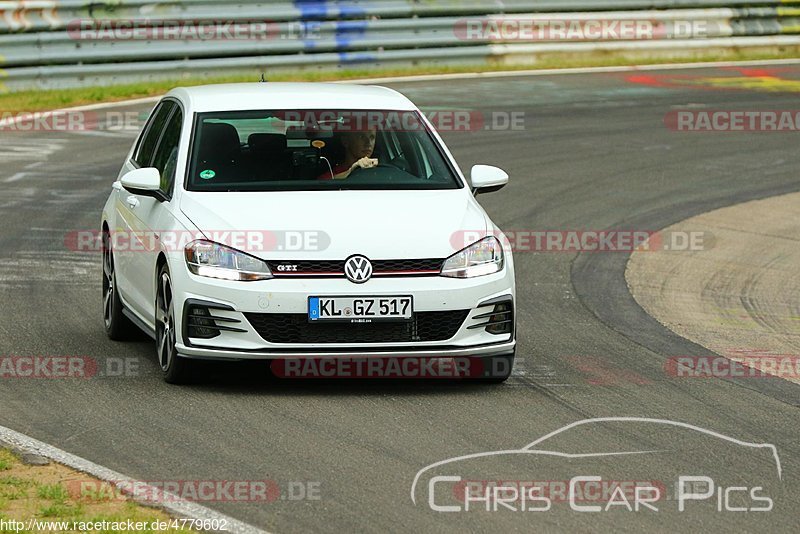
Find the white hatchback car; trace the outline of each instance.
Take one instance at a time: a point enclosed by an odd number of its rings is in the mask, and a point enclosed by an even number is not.
[[[134,326],[154,337],[164,378],[172,384],[186,380],[191,359],[382,358],[464,358],[482,363],[482,371],[469,377],[499,383],[510,375],[515,351],[515,285],[512,255],[502,244],[503,236],[474,198],[477,193],[498,190],[508,182],[508,174],[492,166],[474,166],[469,186],[432,124],[406,97],[389,88],[338,84],[255,83],[173,89],[158,103],[126,159],[102,212],[104,322],[110,338],[123,340]]]

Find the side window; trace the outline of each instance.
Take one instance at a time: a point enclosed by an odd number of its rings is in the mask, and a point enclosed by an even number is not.
[[[178,107],[168,120],[151,165],[159,170],[161,175],[161,191],[170,196],[171,196],[175,178],[179,144],[183,117],[181,111]]]
[[[159,104],[152,117],[140,141],[133,160],[141,167],[150,167],[157,144],[166,122],[175,104],[170,101],[166,101]]]

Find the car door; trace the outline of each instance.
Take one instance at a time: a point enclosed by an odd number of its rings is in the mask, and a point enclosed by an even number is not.
[[[117,196],[115,204],[117,226],[114,244],[118,289],[127,307],[137,314],[149,324],[153,323],[151,305],[148,300],[149,292],[144,274],[140,272],[152,253],[149,249],[154,248],[154,241],[147,222],[154,206],[159,203],[155,198],[137,195],[117,185]],[[165,100],[155,109],[141,137],[131,159],[123,166],[122,175],[135,169],[152,166],[160,141],[164,134],[170,118],[178,107],[174,101]]]
[[[171,210],[179,148],[183,122],[183,113],[181,107],[176,105],[167,121],[150,165],[159,171],[161,178],[160,192],[162,197],[160,201],[151,197],[143,197],[135,213],[143,229],[149,237],[149,243],[142,253],[136,255],[133,263],[134,269],[132,280],[135,286],[141,289],[142,305],[144,306],[143,315],[147,322],[155,322],[156,274],[156,263],[161,250],[162,232],[175,232],[175,226]]]

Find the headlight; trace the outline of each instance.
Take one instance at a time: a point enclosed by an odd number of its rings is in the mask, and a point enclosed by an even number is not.
[[[442,276],[458,278],[469,278],[491,274],[501,271],[505,262],[501,244],[495,237],[491,236],[479,241],[457,253],[446,260],[441,272]]]
[[[210,241],[198,240],[187,245],[185,249],[185,257],[188,268],[193,274],[214,278],[239,281],[252,281],[263,280],[272,278],[272,274],[266,262],[254,257],[225,246]]]

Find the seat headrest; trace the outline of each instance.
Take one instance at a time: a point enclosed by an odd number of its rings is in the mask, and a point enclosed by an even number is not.
[[[224,123],[208,123],[203,125],[200,150],[204,157],[211,160],[210,156],[215,153],[220,154],[229,154],[240,148],[240,142],[238,133],[236,129],[233,125]]]
[[[284,134],[272,133],[255,133],[248,136],[248,141],[251,151],[268,154],[273,154],[277,152],[281,152],[287,148],[287,139]]]

